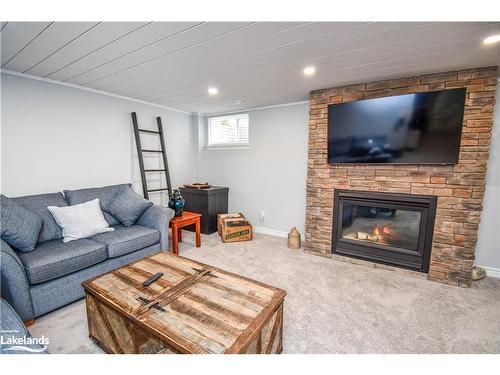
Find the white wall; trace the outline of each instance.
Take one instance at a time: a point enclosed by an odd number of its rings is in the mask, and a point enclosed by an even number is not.
[[[1,74],[2,104],[1,122],[2,192],[8,196],[16,196],[128,182],[133,182],[135,190],[142,193],[130,115],[131,111],[137,111],[141,127],[155,129],[155,116],[162,116],[173,187],[195,180],[197,156],[197,131],[190,114],[167,110],[154,106],[51,83],[5,74]],[[147,161],[149,167],[159,166],[160,159],[158,154]],[[145,135],[144,146],[156,147],[153,136]],[[151,176],[151,187],[159,187],[160,180],[157,174]],[[159,193],[154,193],[153,200],[159,202]]]
[[[486,187],[481,220],[479,227],[478,240],[476,251],[476,264],[487,268],[487,274],[495,275],[500,278],[500,89],[497,85],[496,98],[496,103],[494,115],[494,123],[492,133],[491,146],[486,179]]]
[[[293,105],[249,111],[250,133],[251,148],[240,150],[208,150],[203,147],[206,140],[206,121],[200,122],[199,137],[201,143],[199,162],[199,180],[229,187],[229,211],[242,211],[254,226],[278,231],[287,232],[292,226],[296,226],[300,232],[304,234],[305,222],[308,126],[308,103],[301,103]],[[265,221],[259,221],[260,210],[265,210]]]

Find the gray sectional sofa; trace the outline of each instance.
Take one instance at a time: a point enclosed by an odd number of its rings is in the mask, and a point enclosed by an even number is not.
[[[170,219],[175,215],[173,210],[154,204],[146,210],[132,226],[124,227],[118,220],[108,213],[104,212],[105,219],[115,230],[111,232],[102,233],[90,238],[63,243],[61,230],[46,207],[72,205],[98,198],[102,201],[109,200],[123,184],[105,187],[66,191],[64,195],[60,193],[43,194],[13,198],[16,202],[41,217],[43,222],[35,250],[28,252],[18,251],[1,239],[1,297],[6,299],[23,321],[30,320],[84,297],[84,293],[81,282],[156,252],[169,249],[168,235]]]

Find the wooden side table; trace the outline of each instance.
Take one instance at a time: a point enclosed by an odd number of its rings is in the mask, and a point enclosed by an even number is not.
[[[171,219],[169,225],[172,230],[172,253],[178,256],[178,245],[182,240],[182,236],[181,229],[184,227],[195,224],[196,238],[196,247],[201,247],[201,236],[200,232],[201,226],[201,214],[184,211],[182,215],[175,217]]]

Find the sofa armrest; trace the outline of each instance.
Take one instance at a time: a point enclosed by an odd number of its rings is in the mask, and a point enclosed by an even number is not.
[[[169,249],[169,224],[170,220],[174,217],[175,213],[172,209],[161,206],[155,204],[147,209],[141,216],[135,224],[159,230],[160,232],[160,241],[161,249],[165,250]]]
[[[33,353],[40,354],[47,354],[47,346],[36,343],[32,343],[24,345],[20,348],[13,340],[22,340],[26,338],[32,337],[31,335],[16,312],[12,308],[4,299],[0,299],[0,336],[2,339],[0,345],[0,354],[29,354]]]
[[[1,254],[0,258],[1,276],[1,295],[13,308],[23,321],[31,320],[35,318],[32,303],[30,291],[30,286],[25,273],[23,265],[15,252],[4,240],[0,240],[1,242],[0,246]]]

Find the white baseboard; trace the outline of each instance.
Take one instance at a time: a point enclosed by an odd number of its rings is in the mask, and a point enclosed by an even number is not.
[[[265,228],[259,227],[253,227],[253,231],[256,233],[264,234],[282,238],[288,238],[288,232],[284,231],[280,231],[278,230]],[[301,235],[301,240],[304,241],[305,237],[304,235]]]
[[[500,269],[491,267],[477,265],[480,267],[486,270],[487,277],[500,278]]]

